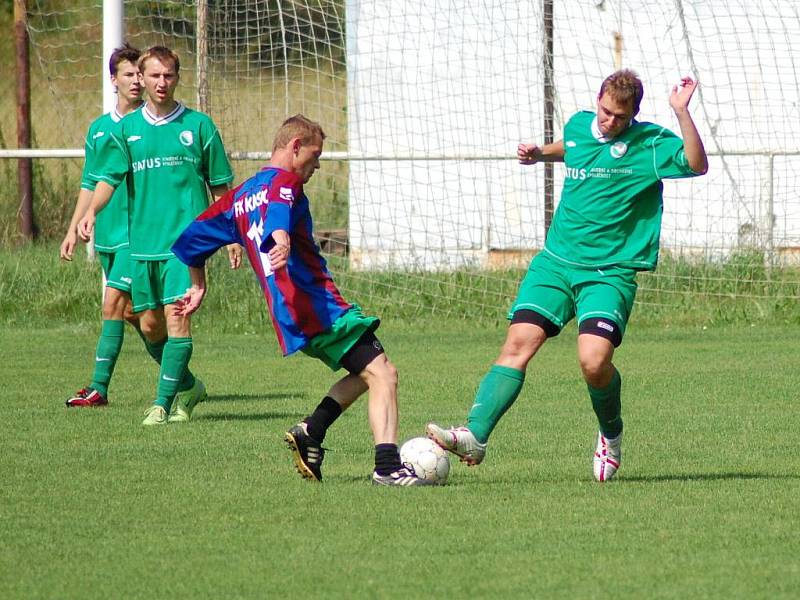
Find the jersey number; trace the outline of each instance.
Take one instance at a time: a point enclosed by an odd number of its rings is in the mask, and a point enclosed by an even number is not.
[[[264,272],[264,276],[267,277],[272,274],[272,270],[268,254],[261,252],[260,250],[262,242],[264,227],[263,217],[259,219],[258,223],[252,223],[247,233],[247,237],[256,244],[256,250],[258,251]]]

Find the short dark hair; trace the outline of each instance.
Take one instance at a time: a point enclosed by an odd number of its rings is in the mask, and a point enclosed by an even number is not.
[[[643,85],[636,72],[629,69],[622,69],[613,73],[604,80],[601,86],[599,96],[600,97],[607,93],[616,101],[620,103],[626,103],[630,102],[634,115],[638,113],[641,101],[643,97]]]
[[[108,63],[110,75],[112,76],[116,76],[119,64],[125,61],[130,62],[136,66],[141,54],[140,50],[125,42],[122,46],[115,48],[110,57]]]
[[[178,55],[170,49],[164,46],[152,46],[141,55],[139,59],[138,64],[140,70],[143,74],[145,65],[148,59],[155,58],[161,62],[170,61],[174,64],[176,74],[178,74],[180,69],[180,61]]]

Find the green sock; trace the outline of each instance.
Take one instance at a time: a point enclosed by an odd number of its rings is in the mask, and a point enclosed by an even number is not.
[[[103,320],[102,328],[96,349],[95,366],[92,380],[90,387],[107,397],[109,384],[123,343],[124,333],[124,320]]]
[[[597,416],[600,430],[605,437],[611,439],[615,438],[622,432],[623,426],[623,422],[621,416],[621,377],[616,368],[611,381],[607,387],[603,389],[597,389],[587,385],[593,408]]]
[[[167,341],[167,337],[157,342],[152,342],[139,330],[137,330],[146,348],[149,355],[154,359],[157,364],[161,365],[165,345]],[[195,378],[191,371],[187,368],[178,386],[178,392],[182,392],[191,389],[195,383]]]
[[[467,420],[467,426],[480,443],[486,443],[491,433],[503,415],[512,405],[520,393],[525,377],[525,372],[515,369],[498,365],[494,365],[483,379],[480,385]]]
[[[165,345],[164,345],[156,399],[155,404],[162,406],[166,411],[170,411],[172,403],[187,369],[193,348],[191,337],[168,337]]]

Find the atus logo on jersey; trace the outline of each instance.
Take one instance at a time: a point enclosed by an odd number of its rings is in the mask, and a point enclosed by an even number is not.
[[[290,206],[293,206],[294,198],[292,189],[287,187],[280,187],[279,192],[280,198],[288,202]]]
[[[104,136],[104,132],[103,131],[99,131],[94,134],[93,139],[96,139]]]
[[[193,135],[191,131],[185,130],[180,133],[179,138],[180,142],[185,146],[191,146],[193,143]]]
[[[129,142],[134,142],[139,140],[143,138],[142,137],[138,135],[131,135],[133,136],[129,136],[126,141]]]
[[[615,143],[611,146],[610,151],[611,156],[618,159],[625,155],[627,151],[628,147],[626,143],[620,141]]]

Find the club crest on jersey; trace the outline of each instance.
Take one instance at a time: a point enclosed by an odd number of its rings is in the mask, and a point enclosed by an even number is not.
[[[290,206],[293,206],[294,198],[292,189],[288,187],[280,187],[279,192],[280,198],[288,202]]]
[[[621,141],[618,141],[611,146],[610,151],[611,156],[618,159],[625,155],[628,148],[627,144]]]
[[[185,146],[191,146],[193,143],[193,135],[191,131],[185,130],[179,134],[179,139],[181,143]]]

